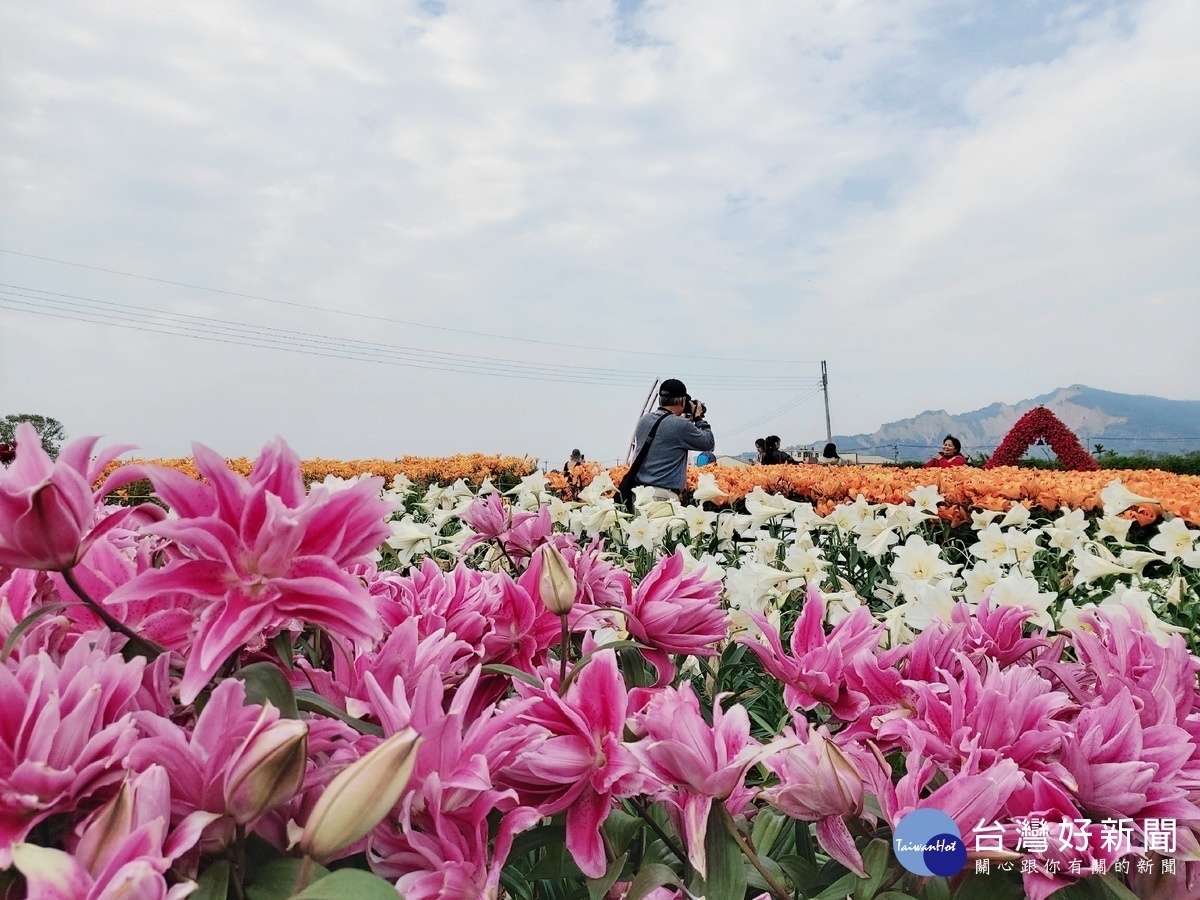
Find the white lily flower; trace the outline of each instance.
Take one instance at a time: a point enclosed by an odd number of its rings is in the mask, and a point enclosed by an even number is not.
[[[781,518],[790,514],[796,504],[780,494],[767,494],[761,486],[756,486],[751,493],[746,496],[744,500],[747,513],[756,527],[764,525],[773,520]]]
[[[1145,503],[1157,504],[1156,500],[1134,493],[1126,488],[1120,479],[1114,479],[1101,492],[1101,498],[1105,514],[1114,516],[1133,506]]]
[[[550,499],[547,505],[549,515],[552,523],[568,527],[571,520],[571,515],[574,505],[566,502],[555,496]]]
[[[690,505],[682,509],[684,523],[693,541],[701,537],[707,537],[717,519],[716,513],[704,509],[698,505]]]
[[[391,490],[401,494],[406,495],[413,489],[414,483],[404,473],[398,473],[392,478]]]
[[[1096,527],[1096,539],[1111,538],[1122,544],[1127,543],[1128,533],[1133,523],[1131,519],[1123,518],[1117,515],[1106,515],[1098,520]]]
[[[1016,562],[1016,556],[1006,535],[996,523],[988,525],[978,533],[976,543],[969,548],[969,552],[976,558],[990,562],[1004,564],[1010,564]]]
[[[606,495],[616,490],[616,486],[607,470],[605,470],[595,477],[579,494],[580,500],[589,504],[597,502]]]
[[[1120,619],[1150,635],[1161,646],[1169,646],[1175,635],[1188,633],[1188,629],[1162,621],[1150,605],[1151,594],[1143,590],[1129,588],[1125,585],[1118,585],[1111,595],[1103,599],[1099,605],[1090,603],[1078,608],[1068,599],[1063,611],[1060,627],[1065,630],[1072,629],[1092,630],[1092,625],[1083,619],[1083,613],[1093,610],[1103,611],[1108,616]]]
[[[1032,558],[1040,548],[1037,542],[1041,532],[1037,530],[1024,531],[1017,528],[1011,528],[1004,532],[1006,542],[1013,553],[1018,565],[1026,562]]]
[[[1118,574],[1133,574],[1133,570],[1120,565],[1106,549],[1096,544],[1096,553],[1090,553],[1085,550],[1078,551],[1073,554],[1072,563],[1076,572],[1071,584],[1075,587],[1086,585],[1106,576]]]
[[[595,537],[602,534],[618,522],[618,515],[615,505],[611,499],[605,499],[599,502],[592,503],[577,511],[579,518],[580,528],[590,536]],[[573,525],[576,513],[572,513]]]
[[[684,564],[684,573],[690,575],[694,573],[699,573],[702,580],[710,582],[723,582],[726,574],[726,569],[718,559],[710,553],[705,553],[698,557],[694,556],[688,548],[681,546],[680,551],[682,555]]]
[[[927,542],[916,534],[910,536],[905,543],[896,549],[889,571],[898,582],[903,580],[924,586],[952,574],[957,570],[958,566],[949,563],[941,558],[939,546]]]
[[[1048,546],[1066,552],[1074,552],[1086,538],[1088,524],[1083,510],[1071,510],[1061,515],[1050,525],[1043,529],[1048,537]]]
[[[713,474],[706,472],[699,475],[697,486],[693,493],[693,497],[697,502],[701,503],[729,496],[719,487]]]
[[[924,522],[937,517],[936,514],[914,506],[902,505],[891,505],[886,508],[885,519],[889,527],[896,529],[901,535],[908,535]]]
[[[657,544],[660,536],[659,530],[645,515],[639,515],[635,518],[621,522],[621,527],[626,536],[627,546],[631,549],[645,549],[653,552]]]
[[[746,609],[764,611],[773,606],[773,601],[781,600],[781,595],[777,589],[779,585],[800,578],[796,574],[771,567],[758,562],[746,561],[738,568],[727,571],[725,582],[725,589],[727,601],[731,609]]]
[[[864,545],[863,542],[864,538],[859,538],[860,551],[875,559],[881,559],[899,539],[899,535],[891,528],[884,528]]]
[[[845,535],[852,533],[861,520],[857,510],[850,504],[842,504],[837,506],[824,518],[824,522],[836,528],[840,534]]]
[[[499,493],[499,490],[492,481],[490,477],[485,477],[483,481],[476,492],[476,496],[483,497],[492,493]]]
[[[972,567],[964,570],[963,577],[965,582],[964,599],[973,605],[977,605],[996,582],[1007,573],[1007,569],[1001,564],[992,562],[982,562]]]
[[[994,510],[980,510],[971,512],[972,528],[977,531],[981,531],[986,528],[1001,516],[1001,512]]]
[[[1131,548],[1123,548],[1117,558],[1122,565],[1127,566],[1140,576],[1148,564],[1155,563],[1163,563],[1166,559],[1156,553],[1136,550]]]
[[[950,622],[957,600],[951,592],[951,583],[947,578],[935,584],[926,583],[919,586],[913,598],[898,607],[902,614],[906,625],[912,630],[921,631],[928,627],[936,621]]]
[[[828,564],[821,549],[814,547],[802,547],[798,545],[794,545],[785,552],[784,564],[788,570],[801,576],[805,579],[806,583],[822,577]]]
[[[408,565],[418,553],[429,553],[440,543],[436,528],[432,525],[417,522],[410,516],[404,516],[401,520],[389,523],[392,533],[384,542],[395,551],[402,565]]]
[[[1016,502],[1004,515],[999,524],[1001,528],[1024,527],[1029,521],[1030,517],[1030,513],[1028,508],[1020,502]]]
[[[1009,574],[1002,577],[992,586],[989,596],[992,605],[996,607],[1006,606],[1030,607],[1034,612],[1030,619],[1033,624],[1045,627],[1053,627],[1053,621],[1048,612],[1050,604],[1056,600],[1058,595],[1054,592],[1042,592],[1035,578],[1017,574]]]
[[[1188,528],[1186,522],[1182,518],[1176,517],[1162,522],[1159,526],[1157,534],[1149,541],[1149,546],[1153,549],[1159,551],[1169,561],[1179,558],[1185,554],[1190,554],[1195,548],[1196,541],[1200,536],[1200,531],[1194,531]]]
[[[792,524],[798,533],[811,531],[815,527],[822,522],[822,518],[816,511],[811,503],[804,502],[796,504],[791,513]]]
[[[857,609],[865,605],[863,600],[854,590],[845,590],[836,592],[828,592],[823,595],[826,604],[825,613],[825,620],[828,625],[835,626]]]
[[[919,486],[909,492],[908,496],[912,499],[915,507],[935,513],[939,504],[945,500],[935,485]]]

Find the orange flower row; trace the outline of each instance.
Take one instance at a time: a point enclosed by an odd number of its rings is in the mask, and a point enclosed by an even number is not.
[[[394,460],[371,459],[346,461],[315,459],[301,461],[301,471],[306,483],[320,482],[330,475],[345,479],[364,474],[383,476],[389,486],[396,475],[403,475],[418,484],[451,484],[460,479],[477,486],[485,479],[519,478],[532,473],[537,467],[537,460],[523,457],[474,453],[438,458],[403,456]],[[152,464],[178,470],[194,478],[200,477],[192,459],[187,458],[116,461],[103,472],[103,478],[120,466]],[[254,461],[245,457],[225,460],[230,469],[246,477],[252,471]]]
[[[1131,509],[1126,515],[1146,525],[1158,519],[1164,510],[1200,526],[1200,476],[1175,474],[1154,470],[1104,470],[1087,472],[999,467],[988,470],[966,467],[929,469],[882,466],[828,466],[799,464],[773,466],[688,468],[687,491],[696,490],[700,474],[710,474],[727,497],[713,502],[730,505],[758,488],[796,500],[811,502],[821,514],[826,514],[839,504],[862,498],[871,503],[910,504],[909,492],[920,486],[935,485],[946,501],[939,513],[955,525],[968,520],[971,509],[1007,510],[1016,503],[1053,512],[1059,508],[1098,511],[1102,508],[1101,491],[1117,478],[1132,492],[1159,501],[1159,505],[1145,504]],[[547,480],[560,490],[566,487],[566,477],[554,472]],[[617,484],[627,469],[622,465],[608,470]],[[595,470],[584,470],[573,474],[584,476],[583,487],[594,477]]]

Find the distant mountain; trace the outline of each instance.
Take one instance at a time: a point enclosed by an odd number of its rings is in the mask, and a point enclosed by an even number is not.
[[[935,453],[947,433],[959,438],[968,454],[990,453],[1022,414],[1039,405],[1047,407],[1073,431],[1090,452],[1096,443],[1123,454],[1142,451],[1152,454],[1177,453],[1200,449],[1200,401],[1177,401],[1152,396],[1120,394],[1078,384],[1011,405],[999,402],[978,410],[955,415],[942,410],[923,412],[912,418],[887,423],[873,433],[833,436],[839,451],[856,451],[899,459],[927,459]],[[819,450],[824,440],[813,443]]]

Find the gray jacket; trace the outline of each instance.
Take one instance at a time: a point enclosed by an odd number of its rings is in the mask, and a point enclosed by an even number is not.
[[[688,450],[705,451],[715,449],[715,438],[708,423],[702,419],[693,422],[685,417],[677,416],[661,408],[642,416],[635,429],[635,441],[636,451],[640,450],[655,423],[665,414],[666,418],[658,429],[636,478],[638,484],[664,488],[674,491],[682,491],[686,485],[686,473]]]

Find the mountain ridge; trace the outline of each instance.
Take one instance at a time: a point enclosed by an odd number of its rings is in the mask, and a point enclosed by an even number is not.
[[[1161,454],[1200,450],[1200,401],[1170,400],[1150,395],[1123,394],[1075,384],[1011,404],[997,402],[964,413],[952,414],[943,409],[926,410],[910,418],[887,422],[874,432],[833,436],[839,452],[859,452],[904,460],[925,459],[935,454],[946,434],[953,434],[962,441],[964,452],[971,454],[990,454],[1021,415],[1037,406],[1046,406],[1075,433],[1090,452],[1097,443],[1122,454],[1138,452]],[[810,443],[819,449],[825,442],[821,440]]]

